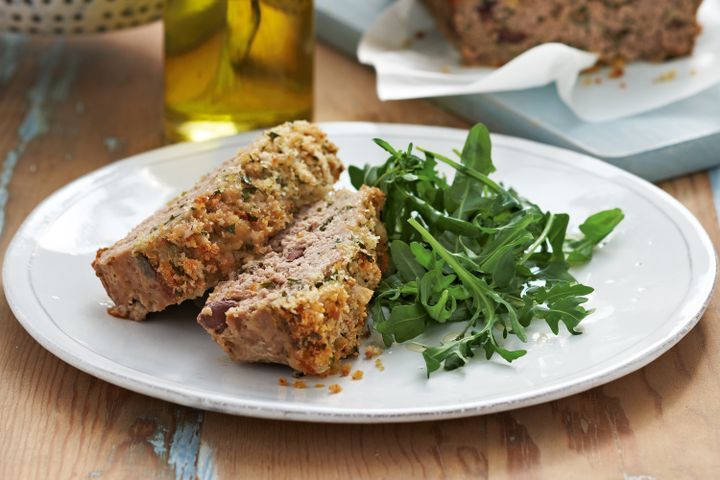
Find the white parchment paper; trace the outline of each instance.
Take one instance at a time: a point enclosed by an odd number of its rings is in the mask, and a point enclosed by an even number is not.
[[[589,122],[608,121],[648,111],[691,96],[720,82],[720,0],[704,0],[697,17],[703,28],[692,56],[659,63],[636,62],[626,66],[622,76],[611,79],[610,68],[605,68],[589,73],[580,73],[595,64],[596,55],[559,43],[543,44],[528,50],[500,68],[466,67],[461,64],[460,55],[436,28],[434,21],[419,0],[398,0],[378,17],[365,34],[358,48],[358,57],[362,63],[373,65],[377,72],[377,92],[382,100],[432,97],[519,90],[555,83],[559,97],[578,117]]]

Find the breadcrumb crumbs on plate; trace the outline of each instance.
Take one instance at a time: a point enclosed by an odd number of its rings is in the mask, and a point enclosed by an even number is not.
[[[625,71],[625,62],[622,60],[617,60],[612,63],[610,70],[608,72],[608,77],[612,79],[618,78],[623,76]]]
[[[342,391],[342,387],[338,384],[333,384],[328,387],[330,394],[336,394],[341,392]]]
[[[321,383],[317,383],[316,385],[315,383],[315,388],[324,388],[325,386],[325,384]]]
[[[365,373],[361,370],[356,370],[352,375],[352,380],[360,380],[363,378],[364,374]]]
[[[281,376],[278,380],[278,384],[281,386],[288,386],[288,382],[286,378],[282,377]]]
[[[374,345],[371,345],[366,348],[364,353],[365,359],[369,360],[383,352],[382,351],[381,349]]]
[[[296,380],[293,384],[293,388],[299,389],[303,389],[307,388],[307,385],[305,381],[300,380]]]
[[[613,67],[608,73],[608,78],[613,79],[619,78],[623,76],[624,74],[624,68],[622,67]]]
[[[381,359],[379,359],[379,358],[375,360],[375,366],[378,371],[384,371],[385,368],[383,363]]]
[[[347,363],[346,363],[341,366],[341,368],[340,375],[344,377],[349,375],[351,370],[351,365]]]
[[[619,87],[621,89],[626,89],[627,87],[627,86],[626,82],[620,82]]]
[[[675,80],[677,76],[677,69],[673,69],[663,73],[657,77],[653,79],[653,83],[656,84],[660,83],[669,82]]]

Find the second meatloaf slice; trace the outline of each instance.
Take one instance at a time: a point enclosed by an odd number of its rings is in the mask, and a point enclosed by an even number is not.
[[[150,312],[159,311],[170,305],[201,296],[220,281],[226,279],[248,259],[267,250],[270,238],[285,228],[299,209],[324,197],[337,179],[343,167],[336,155],[337,148],[316,125],[305,122],[296,122],[281,125],[268,130],[250,145],[202,179],[190,190],[182,193],[112,246],[98,250],[93,267],[115,305],[108,311],[117,316],[141,320]]]
[[[302,211],[290,227],[272,241],[274,251],[252,262],[235,278],[219,285],[210,296],[197,321],[208,331],[232,359],[240,361],[282,363],[306,374],[324,375],[335,370],[341,359],[355,352],[365,325],[366,308],[381,277],[381,268],[386,260],[386,242],[384,230],[378,217],[385,196],[377,188],[363,187],[359,192],[339,191]]]

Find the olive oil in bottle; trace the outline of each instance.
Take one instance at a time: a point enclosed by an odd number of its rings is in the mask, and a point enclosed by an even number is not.
[[[169,141],[195,141],[227,135],[297,119],[311,119],[313,107],[313,87],[314,31],[312,0],[166,0],[164,16],[165,30],[165,129]]]

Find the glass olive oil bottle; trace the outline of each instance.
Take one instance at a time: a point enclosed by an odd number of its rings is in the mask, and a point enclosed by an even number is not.
[[[314,41],[313,0],[166,0],[164,13],[165,33],[165,129],[169,141],[196,141],[272,125],[290,120],[311,118],[313,107],[313,77]]]

